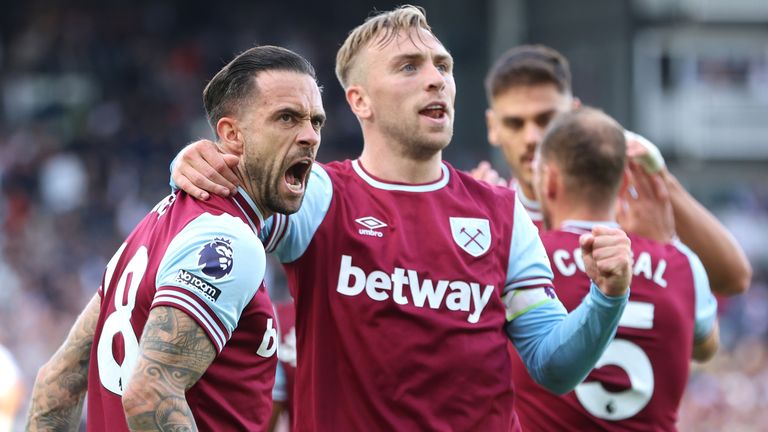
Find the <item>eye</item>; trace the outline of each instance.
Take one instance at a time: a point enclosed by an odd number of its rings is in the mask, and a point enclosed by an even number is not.
[[[283,122],[289,122],[293,121],[293,116],[290,114],[286,113],[282,113],[279,117],[279,120]]]
[[[312,122],[313,127],[317,130],[320,130],[322,127],[324,123],[325,122],[321,119],[313,119]]]
[[[412,72],[416,70],[416,68],[413,64],[409,63],[407,63],[401,67],[401,70],[407,72]]]
[[[444,63],[442,63],[435,66],[440,71],[444,73],[448,73],[450,71],[450,67],[446,64]]]

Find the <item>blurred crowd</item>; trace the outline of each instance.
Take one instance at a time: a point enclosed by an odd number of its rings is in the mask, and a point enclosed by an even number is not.
[[[273,19],[268,3],[225,13],[204,6],[116,2],[85,9],[42,2],[10,7],[0,27],[0,197],[0,342],[15,356],[29,391],[37,370],[63,340],[76,315],[98,287],[105,264],[134,225],[168,192],[169,162],[183,144],[195,138],[211,136],[202,108],[201,93],[207,79],[237,52],[259,42],[285,45],[301,53],[316,65],[321,84],[325,85],[324,102],[330,120],[324,134],[320,160],[354,157],[359,149],[358,125],[348,111],[333,73],[334,52],[345,31],[323,32],[320,23]],[[712,363],[694,369],[681,413],[681,430],[758,430],[768,424],[768,257],[768,191],[765,184],[734,184],[707,196],[707,190],[692,189],[731,228],[752,259],[756,277],[748,294],[721,304],[722,350]],[[463,169],[488,156],[488,146],[473,146],[476,161],[453,161]]]

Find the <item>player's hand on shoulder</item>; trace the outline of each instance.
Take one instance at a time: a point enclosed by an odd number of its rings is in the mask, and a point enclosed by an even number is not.
[[[583,234],[579,239],[586,271],[591,280],[595,282],[603,293],[608,296],[617,297],[624,295],[629,287],[632,277],[632,266],[633,260],[630,240],[624,231],[620,229],[601,226],[594,226],[591,233]]]
[[[235,193],[239,181],[233,170],[239,162],[239,157],[234,155],[221,153],[215,143],[205,139],[194,142],[183,149],[172,170],[172,179],[180,189],[197,198],[203,200],[208,199],[210,193],[225,197]]]
[[[661,173],[650,174],[638,164],[630,159],[627,169],[628,187],[623,190],[619,197],[617,208],[617,219],[622,228],[628,232],[664,243],[672,241],[676,234],[673,208],[667,184]]]
[[[501,177],[496,170],[494,170],[490,163],[486,161],[483,161],[478,164],[478,166],[470,171],[470,175],[474,178],[478,180],[484,181],[493,185],[505,187],[509,183]]]

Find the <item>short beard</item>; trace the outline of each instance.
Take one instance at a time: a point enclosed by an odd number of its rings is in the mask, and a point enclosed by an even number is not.
[[[303,196],[297,200],[287,200],[281,197],[279,193],[280,182],[284,181],[284,174],[282,171],[278,172],[274,172],[278,167],[267,165],[258,159],[251,161],[244,154],[243,169],[245,176],[244,181],[248,182],[250,191],[259,196],[250,196],[262,209],[273,213],[288,214],[296,213],[299,209],[303,200]]]
[[[395,142],[399,144],[400,150],[400,154],[411,160],[424,161],[431,159],[449,145],[453,134],[452,127],[450,130],[448,139],[444,143],[433,140],[425,139],[418,137],[416,133],[412,133],[399,125],[394,125],[390,127],[385,126],[388,135],[392,137]]]

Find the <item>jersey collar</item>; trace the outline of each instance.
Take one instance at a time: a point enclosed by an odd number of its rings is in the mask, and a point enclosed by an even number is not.
[[[419,192],[430,192],[438,190],[444,187],[448,184],[450,177],[450,172],[445,164],[441,162],[442,176],[436,181],[431,183],[417,184],[393,183],[388,182],[375,178],[365,170],[359,160],[353,160],[351,163],[356,174],[364,181],[371,186],[378,189],[390,191]]]
[[[579,234],[590,232],[594,226],[600,225],[601,226],[606,226],[610,228],[620,228],[618,223],[614,221],[598,221],[576,220],[565,220],[562,224],[560,229],[563,231],[573,232]]]
[[[264,223],[264,219],[258,208],[242,187],[238,187],[238,193],[233,196],[232,198],[235,203],[240,209],[246,217],[247,221],[257,235],[263,227]]]

